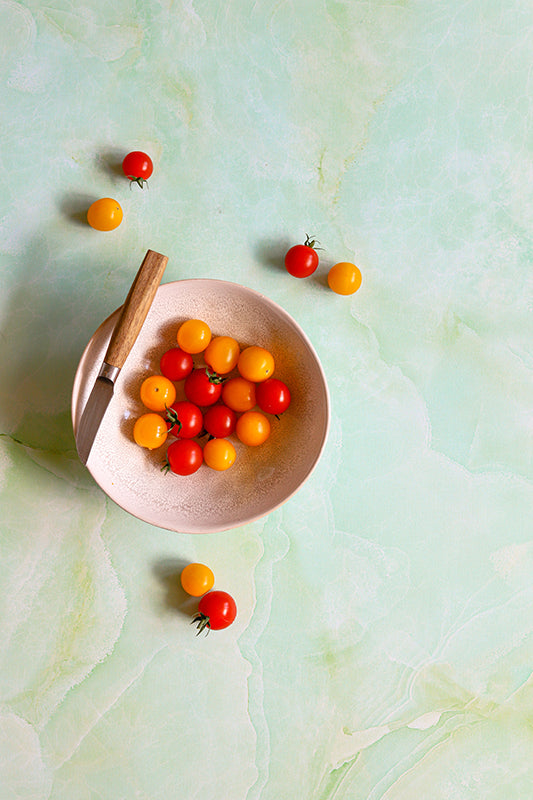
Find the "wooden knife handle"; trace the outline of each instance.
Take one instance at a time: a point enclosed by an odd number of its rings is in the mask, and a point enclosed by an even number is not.
[[[111,337],[104,361],[109,364],[121,369],[135,342],[151,306],[169,258],[154,251],[148,250],[130,289]]]

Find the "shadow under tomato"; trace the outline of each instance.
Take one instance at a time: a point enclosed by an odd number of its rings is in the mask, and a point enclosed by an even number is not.
[[[69,192],[62,197],[58,202],[58,207],[64,217],[74,224],[80,226],[88,226],[87,215],[88,210],[91,205],[98,197],[94,195],[89,195],[85,193],[75,192]]]
[[[255,246],[254,251],[255,258],[262,264],[267,267],[280,270],[285,271],[285,266],[284,262],[285,256],[288,250],[295,242],[291,242],[290,238],[286,237],[277,240],[269,239],[260,240]]]
[[[165,596],[164,601],[167,608],[192,618],[197,610],[198,604],[198,599],[187,594],[182,587],[180,580],[181,573],[189,562],[181,559],[171,558],[162,558],[153,565],[153,572],[165,590]]]
[[[328,280],[328,274],[331,267],[335,262],[330,259],[320,259],[318,269],[307,279],[322,287],[329,290]]]
[[[128,151],[116,148],[114,149],[105,149],[99,152],[95,157],[95,166],[99,167],[108,175],[115,178],[119,178],[125,182],[128,180],[124,174],[122,167],[122,163]]]

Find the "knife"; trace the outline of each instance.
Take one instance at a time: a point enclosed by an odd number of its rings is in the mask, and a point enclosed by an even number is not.
[[[136,340],[151,306],[169,258],[154,251],[148,250],[130,289],[113,332],[100,370],[81,417],[76,434],[76,446],[80,460],[86,465],[97,432],[113,394],[115,382]]]

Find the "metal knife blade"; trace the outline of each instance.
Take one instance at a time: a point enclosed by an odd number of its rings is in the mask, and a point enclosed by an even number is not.
[[[104,362],[92,390],[85,407],[77,430],[76,443],[79,457],[83,464],[86,464],[95,438],[101,423],[114,392],[114,382],[120,371],[119,369],[111,367]]]
[[[76,447],[81,461],[86,464],[102,420],[113,396],[114,385],[140,331],[151,306],[168,260],[167,256],[148,250],[131,287],[110,340],[103,363],[84,409],[76,433]]]

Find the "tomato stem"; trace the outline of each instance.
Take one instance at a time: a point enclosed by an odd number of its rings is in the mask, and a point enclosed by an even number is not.
[[[136,183],[141,187],[139,188],[144,189],[144,185],[148,186],[148,182],[147,180],[140,177],[135,176],[131,175],[127,175],[127,177],[130,181],[130,190],[132,187],[132,183]]]
[[[197,637],[202,631],[206,630],[206,635],[211,631],[209,617],[204,614],[200,612],[192,620],[191,624],[197,623]]]
[[[167,456],[161,468],[161,470],[164,474],[168,474],[171,469],[170,463],[168,457],[169,456]]]
[[[316,250],[323,250],[323,248],[319,247],[319,241],[313,238],[308,234],[306,234],[306,239],[304,243],[304,246],[306,246]]]
[[[179,419],[178,414],[175,409],[166,407],[166,418],[171,424],[169,431],[169,433],[173,431],[174,427],[178,426],[178,435],[183,427]]]
[[[215,372],[210,371],[208,367],[206,369],[206,374],[208,378],[210,383],[216,384],[220,384],[223,383],[224,379],[223,377],[219,375]]]

